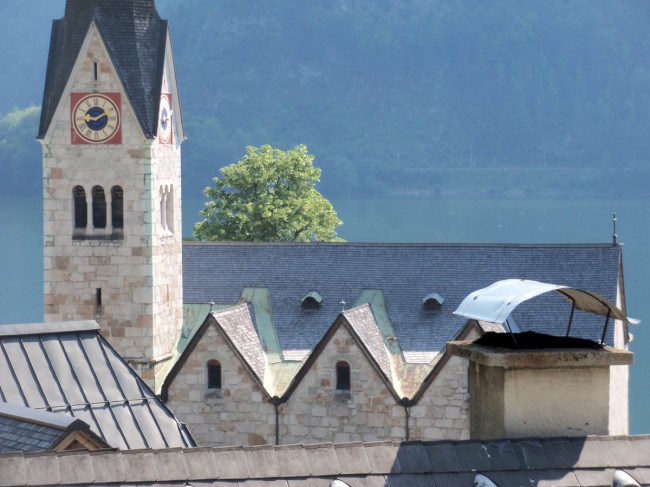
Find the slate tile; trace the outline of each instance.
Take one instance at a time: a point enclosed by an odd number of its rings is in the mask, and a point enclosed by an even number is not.
[[[126,481],[125,469],[121,453],[112,451],[102,451],[100,452],[91,452],[90,457],[95,476],[95,481],[99,483],[116,483]]]
[[[285,479],[272,480],[268,479],[264,480],[249,479],[242,483],[246,487],[288,487],[288,481]]]
[[[541,440],[548,463],[548,468],[555,469],[571,469],[577,464],[584,441],[574,441],[560,438],[558,439],[549,439]]]
[[[400,474],[398,475],[389,475],[386,479],[386,487],[438,487],[431,474]]]
[[[581,487],[592,487],[611,486],[614,475],[614,469],[581,469],[574,472],[574,473]]]
[[[219,480],[238,479],[248,479],[251,475],[245,458],[245,454],[242,448],[221,448],[213,450],[214,460],[220,472]]]
[[[512,443],[513,448],[517,451],[522,463],[522,468],[534,470],[545,469],[549,468],[549,462],[546,456],[544,447],[539,440],[529,439],[531,440],[520,440]]]
[[[330,487],[331,483],[333,479],[320,477],[317,478],[313,477],[308,478],[295,478],[287,479],[289,487]]]
[[[529,471],[524,471],[519,470],[515,471],[500,471],[478,472],[488,478],[498,486],[506,486],[510,487],[527,486],[525,487],[536,485],[531,482],[531,476]]]
[[[627,437],[628,447],[625,452],[628,459],[627,463],[631,466],[643,466],[650,467],[650,435],[644,435],[642,436],[631,436]]]
[[[370,473],[370,466],[365,451],[363,443],[347,443],[334,445],[334,450],[338,459],[338,463],[341,468],[341,473],[347,475],[362,475]]]
[[[573,471],[567,470],[543,470],[541,471],[530,471],[526,472],[533,485],[536,487],[575,487],[580,485]]]
[[[157,481],[157,473],[155,463],[154,456],[151,450],[124,450],[122,453],[122,457],[126,479],[132,482]]]
[[[468,472],[485,470],[489,472],[491,465],[487,454],[488,453],[481,442],[468,442],[455,443],[454,447],[461,466],[460,471]]]
[[[335,451],[333,445],[329,444],[315,444],[313,445],[305,445],[305,452],[309,462],[311,470],[313,476],[318,476],[337,475],[341,473],[341,468]]]
[[[397,456],[400,467],[402,473],[420,473],[431,472],[431,465],[428,458],[427,452],[421,442],[414,442],[410,443],[404,442],[399,445],[397,452]]]
[[[348,476],[342,476],[337,478],[352,487],[386,487],[386,478],[382,475],[363,475],[359,476],[352,475]]]
[[[244,447],[243,450],[250,474],[250,478],[271,478],[280,476],[280,472],[273,448],[269,446],[267,447]]]
[[[515,449],[510,441],[494,441],[484,443],[485,450],[491,464],[491,470],[519,470],[523,468],[523,462],[516,449]]]
[[[275,448],[275,456],[279,470],[279,476],[284,477],[306,477],[311,475],[311,468],[305,452],[301,446],[296,445],[286,446],[287,447],[280,446]]]
[[[432,476],[437,487],[469,487],[473,486],[476,473],[464,472],[466,473],[434,473]]]
[[[634,478],[639,484],[644,485],[650,485],[650,467],[639,467],[637,468],[632,468],[620,469],[622,470]]]
[[[192,480],[215,479],[219,477],[219,469],[215,461],[213,450],[209,448],[198,448],[194,449],[188,449],[184,450],[184,456],[186,467],[188,471],[188,479]]]
[[[608,453],[608,461],[607,466],[618,468],[630,466],[631,467],[646,465],[650,465],[650,439],[642,437],[599,437],[589,441],[598,441],[602,447]]]
[[[0,485],[24,485],[27,479],[26,470],[26,462],[21,452],[16,454],[3,454],[0,458]]]
[[[461,465],[453,444],[446,442],[425,442],[423,445],[428,457],[433,472],[456,472],[461,470]]]
[[[154,450],[154,457],[157,473],[157,480],[161,481],[176,480],[186,480],[188,477],[188,473],[183,454],[183,451],[179,448],[172,449]]]
[[[579,440],[574,443],[578,448],[578,459],[576,463],[576,466],[582,469],[595,468],[600,468],[609,466],[610,452],[608,448],[606,448],[604,443],[595,438],[583,442]]]
[[[374,443],[365,443],[365,451],[370,467],[370,472],[374,474],[380,474],[398,473],[402,471],[398,460],[397,452],[400,445],[395,445],[391,442],[378,442]]]
[[[58,458],[59,468],[62,484],[77,484],[79,483],[88,484],[95,481],[95,476],[90,455],[86,452],[73,452],[75,453],[60,454]]]
[[[61,480],[59,471],[58,460],[54,452],[48,452],[44,453],[32,454],[25,457],[25,465],[27,481],[25,485],[42,485],[59,484]]]

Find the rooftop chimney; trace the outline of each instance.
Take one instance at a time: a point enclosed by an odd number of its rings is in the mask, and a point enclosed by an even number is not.
[[[610,396],[610,370],[612,366],[629,365],[633,360],[633,353],[608,347],[588,348],[548,348],[536,349],[506,348],[482,345],[472,342],[449,342],[446,350],[452,354],[469,360],[470,421],[470,438],[477,439],[601,435],[627,434],[612,423],[612,411],[620,402]]]

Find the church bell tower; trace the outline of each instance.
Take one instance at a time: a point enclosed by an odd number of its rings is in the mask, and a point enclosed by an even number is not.
[[[67,0],[64,18],[54,21],[53,25],[38,138],[43,147],[45,310],[45,321],[96,320],[113,346],[153,386],[156,371],[168,360],[182,326],[182,254],[180,145],[184,138],[168,25],[158,14],[154,0]]]

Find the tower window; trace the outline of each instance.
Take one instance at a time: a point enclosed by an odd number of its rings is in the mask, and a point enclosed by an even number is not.
[[[80,186],[76,186],[73,190],[74,206],[74,217],[75,229],[85,229],[87,226],[87,207],[86,194],[84,188]]]
[[[341,361],[336,364],[336,376],[337,374],[336,389],[338,391],[349,391],[351,387],[350,366],[347,362]]]
[[[174,233],[174,190],[172,185],[167,192],[166,199],[166,220],[167,228],[170,232]]]
[[[213,359],[208,361],[207,367],[208,379],[208,389],[221,389],[222,387],[221,365],[219,361]]]
[[[93,64],[93,80],[96,81],[98,80],[98,64],[99,63],[95,62]]]
[[[95,305],[96,313],[101,313],[102,309],[102,289],[100,288],[96,288],[96,301]]]
[[[111,191],[111,209],[113,230],[122,230],[124,227],[123,202],[123,189],[119,186],[114,186]]]
[[[92,191],[93,200],[92,202],[93,224],[94,229],[106,229],[106,200],[105,193],[103,188],[99,186],[95,186]]]

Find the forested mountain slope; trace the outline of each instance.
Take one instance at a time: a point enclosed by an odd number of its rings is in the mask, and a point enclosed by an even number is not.
[[[535,192],[590,193],[614,190],[637,194],[646,191],[650,151],[650,4],[643,0],[507,0],[491,1],[461,0],[330,0],[321,3],[298,0],[157,0],[162,17],[170,18],[188,140],[184,146],[184,196],[198,196],[220,167],[240,159],[246,145],[270,144],[285,149],[305,143],[323,170],[322,191],[327,195],[375,194],[379,192]],[[16,48],[1,54],[2,65],[12,65],[0,78],[4,90],[11,98],[0,103],[0,114],[39,100],[48,40],[38,29],[49,32],[49,18],[62,15],[64,0],[51,1],[37,13],[22,0],[4,0],[0,6],[2,41]],[[16,135],[0,122],[0,158],[5,168],[23,164],[7,151],[7,141]],[[40,158],[38,147],[31,138],[25,141]],[[37,179],[40,168],[38,161],[33,166]],[[38,35],[31,35],[36,18]],[[53,14],[51,4],[60,4]]]

